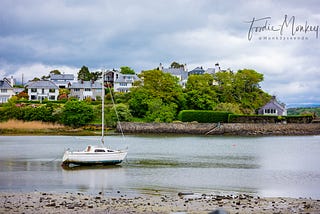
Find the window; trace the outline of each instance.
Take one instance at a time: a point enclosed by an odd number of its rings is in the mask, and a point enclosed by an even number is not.
[[[7,93],[7,89],[1,89],[1,93]]]
[[[105,150],[101,149],[95,149],[94,152],[105,152]]]
[[[91,89],[89,88],[85,88],[85,91],[91,91]]]
[[[50,95],[49,100],[55,100],[55,96],[51,96]]]
[[[55,93],[55,89],[49,89],[49,93]]]
[[[72,89],[76,92],[80,91],[80,89],[78,88],[74,88],[76,89]]]
[[[277,110],[275,109],[264,109],[264,113],[267,114],[276,114],[277,112]]]
[[[127,86],[127,83],[120,83],[120,86]]]
[[[31,95],[31,100],[36,100],[38,98],[34,95]]]
[[[35,88],[31,88],[31,92],[35,93],[36,91],[37,93],[37,89]]]

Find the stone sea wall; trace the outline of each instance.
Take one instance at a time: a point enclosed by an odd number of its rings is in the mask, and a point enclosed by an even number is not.
[[[245,136],[250,135],[320,135],[320,123],[298,124],[274,124],[252,123],[187,123],[146,123],[126,122],[122,122],[121,126],[124,133],[150,133],[157,134],[161,133],[184,134],[213,135],[241,135]],[[120,127],[118,123],[117,131],[120,131]]]

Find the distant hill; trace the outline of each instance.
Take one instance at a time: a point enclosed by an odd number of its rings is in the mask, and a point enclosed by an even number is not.
[[[306,113],[315,113],[317,117],[320,117],[320,106],[318,105],[314,107],[304,107],[288,108],[287,110],[287,114],[290,115],[300,115]]]
[[[290,103],[292,104],[287,104],[286,107],[290,109],[291,108],[315,108],[320,107],[320,104],[318,103]]]

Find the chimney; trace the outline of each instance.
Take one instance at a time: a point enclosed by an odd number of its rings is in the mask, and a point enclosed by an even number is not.
[[[215,66],[215,72],[221,71],[220,70],[220,68],[219,63],[216,63]]]
[[[14,84],[14,80],[13,76],[11,76],[10,80],[10,84],[13,88]]]
[[[186,62],[183,66],[183,70],[186,71],[187,71],[187,66]]]

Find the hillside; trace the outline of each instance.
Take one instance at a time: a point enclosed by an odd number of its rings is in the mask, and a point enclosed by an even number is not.
[[[301,115],[306,114],[315,113],[316,117],[320,117],[320,106],[316,107],[305,107],[293,108],[289,108],[287,109],[287,113],[289,116],[292,115]]]

